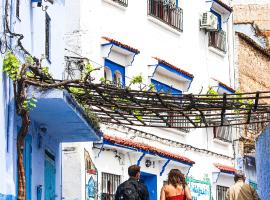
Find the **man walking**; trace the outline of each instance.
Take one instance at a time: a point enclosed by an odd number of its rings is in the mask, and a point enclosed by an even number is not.
[[[255,189],[254,189],[249,185],[245,183],[245,176],[243,172],[241,171],[236,171],[235,174],[234,178],[235,184],[228,189],[226,196],[226,200],[260,200],[260,199]]]
[[[149,200],[149,193],[145,185],[139,182],[140,174],[140,166],[136,165],[133,165],[129,167],[128,170],[129,179],[123,183],[118,186],[115,197],[115,200]]]

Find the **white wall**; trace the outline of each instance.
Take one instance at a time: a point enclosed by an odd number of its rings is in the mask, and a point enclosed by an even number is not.
[[[117,6],[109,0],[92,1],[84,0],[68,3],[67,4],[70,13],[74,8],[80,8],[80,20],[73,16],[67,16],[67,21],[72,21],[65,25],[69,27],[69,33],[72,33],[72,28],[80,38],[73,39],[67,39],[66,44],[67,48],[78,52],[81,56],[86,57],[104,66],[103,53],[107,51],[101,47],[101,36],[107,36],[130,46],[140,50],[140,54],[136,55],[132,66],[126,66],[126,85],[132,76],[140,74],[144,77],[145,83],[149,83],[149,77],[153,74],[154,66],[147,66],[158,63],[151,57],[156,56],[194,75],[194,79],[188,92],[196,94],[200,92],[203,86],[203,93],[207,91],[212,77],[230,86],[234,87],[233,50],[233,45],[232,17],[229,18],[228,22],[222,24],[222,28],[227,32],[227,53],[219,52],[208,47],[208,36],[204,31],[199,29],[199,20],[202,13],[209,10],[205,2],[193,0],[187,1],[180,1],[180,6],[183,10],[184,16],[183,32],[178,32],[147,15],[147,1],[129,0],[127,8]],[[213,131],[211,128],[207,129],[192,129],[189,133],[185,133],[178,130],[143,127],[134,127],[137,129],[165,138],[194,146],[194,147],[206,149],[233,158],[233,149],[231,143],[219,142],[213,139]],[[211,178],[214,166],[213,163],[220,163],[231,166],[233,165],[233,159],[228,159],[221,156],[219,157],[170,146],[156,141],[150,141],[144,138],[136,137],[135,141],[146,143],[153,146],[188,157],[197,163],[191,169],[189,174],[195,178],[202,180],[205,172]],[[102,152],[97,159],[95,154],[91,155],[100,173],[107,172],[122,175],[125,180],[127,177],[127,168],[131,163],[135,164],[140,155],[125,154],[125,165],[122,167],[111,152]],[[103,133],[123,137],[129,137],[133,134],[124,133],[120,128],[114,128],[107,126],[102,126]],[[162,163],[157,168],[149,170],[153,173],[159,174]],[[103,74],[103,69],[96,73],[97,81]],[[231,183],[231,178],[228,183],[225,176],[223,183],[228,187]],[[158,191],[161,187],[162,181],[159,178],[158,185]],[[75,55],[70,52],[66,55]],[[119,59],[120,64],[124,59]],[[99,65],[95,64],[93,65],[99,68]],[[111,163],[107,166],[103,163]],[[169,166],[167,170],[175,165]],[[142,170],[150,171],[143,168]],[[75,11],[75,15],[79,14]]]

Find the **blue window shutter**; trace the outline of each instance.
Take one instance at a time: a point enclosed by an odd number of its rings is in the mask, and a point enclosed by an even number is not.
[[[210,10],[216,17],[217,15],[218,21],[218,29],[219,31],[222,30],[222,19],[221,15],[212,9]]]

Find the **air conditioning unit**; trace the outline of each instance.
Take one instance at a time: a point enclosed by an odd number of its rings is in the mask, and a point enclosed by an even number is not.
[[[200,23],[200,27],[201,29],[205,29],[209,31],[217,31],[218,29],[218,20],[217,15],[216,17],[213,13],[209,12],[206,12],[202,14],[201,22]]]

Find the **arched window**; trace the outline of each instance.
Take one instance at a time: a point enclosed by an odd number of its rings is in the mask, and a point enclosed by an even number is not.
[[[119,71],[115,71],[114,74],[113,81],[116,86],[121,86],[122,84],[122,75]]]
[[[105,80],[111,82],[112,80],[112,74],[111,70],[107,67],[105,67],[104,70],[104,76]]]

